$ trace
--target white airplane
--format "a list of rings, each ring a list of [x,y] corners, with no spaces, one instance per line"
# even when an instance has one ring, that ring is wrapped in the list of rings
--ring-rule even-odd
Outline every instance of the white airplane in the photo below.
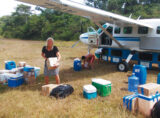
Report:
[[[81,16],[89,19],[95,23],[99,28],[97,31],[93,28],[92,27],[88,28],[88,32],[80,35],[80,41],[88,45],[89,47],[89,52],[91,48],[103,48],[105,53],[104,52],[103,58],[108,61],[108,57],[111,57],[111,62],[117,62],[117,69],[120,71],[128,71],[128,64],[131,59],[139,61],[140,64],[145,65],[149,68],[151,67],[152,63],[157,63],[160,67],[160,19],[144,19],[142,20],[138,18],[137,20],[133,19],[129,17],[125,17],[120,15],[109,12],[95,8],[87,6],[83,4],[77,3],[73,1],[67,0],[16,0],[23,2],[28,3],[46,8],[49,8],[57,10],[75,15]],[[107,22],[103,25],[101,25],[100,22]]]

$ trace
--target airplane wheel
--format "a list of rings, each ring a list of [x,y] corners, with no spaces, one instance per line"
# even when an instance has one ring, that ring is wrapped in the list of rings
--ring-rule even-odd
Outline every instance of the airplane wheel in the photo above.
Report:
[[[129,69],[129,67],[128,63],[127,63],[124,61],[120,62],[117,64],[117,69],[122,72],[127,72]]]

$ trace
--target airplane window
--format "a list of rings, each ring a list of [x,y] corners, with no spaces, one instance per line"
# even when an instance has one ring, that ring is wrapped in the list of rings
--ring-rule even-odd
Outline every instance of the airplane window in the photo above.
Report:
[[[119,34],[120,34],[121,29],[119,28],[121,27],[115,27],[114,33]]]
[[[146,27],[139,27],[138,30],[138,34],[147,34],[148,32],[148,28]]]
[[[105,30],[112,34],[113,29],[114,28],[110,26]]]
[[[132,27],[124,27],[123,32],[125,34],[131,34],[132,32]]]
[[[158,26],[157,29],[157,34],[160,34],[160,26]]]

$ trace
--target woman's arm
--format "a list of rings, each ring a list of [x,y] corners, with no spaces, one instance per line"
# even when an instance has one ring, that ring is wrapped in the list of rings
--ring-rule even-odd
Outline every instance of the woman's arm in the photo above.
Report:
[[[60,61],[61,57],[60,53],[58,52],[56,53],[57,59],[57,61]]]
[[[42,52],[41,56],[46,60],[48,58],[46,58],[44,53]]]

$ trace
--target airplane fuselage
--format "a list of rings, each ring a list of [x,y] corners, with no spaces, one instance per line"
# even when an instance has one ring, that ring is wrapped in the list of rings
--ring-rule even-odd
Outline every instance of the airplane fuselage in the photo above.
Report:
[[[140,51],[156,51],[160,52],[160,45],[159,47],[160,41],[160,19],[146,19],[142,20],[139,20],[139,21],[150,25],[154,28],[141,27],[133,24],[131,25],[125,25],[121,24],[118,26],[113,24],[105,23],[103,26],[118,42],[126,48],[131,50]],[[96,31],[88,32],[81,35],[80,36],[80,40],[84,43],[92,47],[103,47],[116,48],[120,48],[115,42],[100,29],[99,29]]]

